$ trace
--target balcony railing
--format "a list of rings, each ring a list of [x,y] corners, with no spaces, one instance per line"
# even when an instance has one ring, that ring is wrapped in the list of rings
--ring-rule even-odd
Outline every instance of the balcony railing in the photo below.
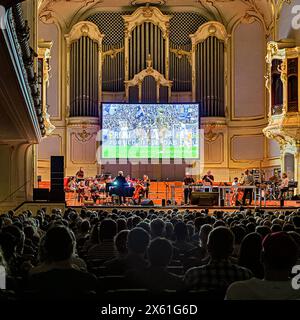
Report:
[[[42,114],[42,108],[38,86],[37,77],[34,71],[34,59],[37,55],[36,54],[29,44],[30,32],[27,21],[24,20],[22,8],[20,4],[16,4],[10,8],[7,12],[4,31],[6,44],[9,49],[16,71],[20,84],[24,89],[24,97],[29,106],[29,110],[32,110],[32,119],[40,129],[42,136],[46,134],[43,115]]]

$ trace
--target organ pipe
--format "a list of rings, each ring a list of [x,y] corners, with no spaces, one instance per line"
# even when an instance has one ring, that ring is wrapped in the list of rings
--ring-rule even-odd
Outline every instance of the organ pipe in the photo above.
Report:
[[[215,37],[209,37],[204,41],[197,44],[196,49],[196,100],[201,104],[201,111],[203,116],[224,116],[224,43]]]
[[[70,116],[75,117],[88,116],[92,117],[97,116],[98,107],[98,43],[86,36],[84,36],[71,44],[70,57],[70,110]]]

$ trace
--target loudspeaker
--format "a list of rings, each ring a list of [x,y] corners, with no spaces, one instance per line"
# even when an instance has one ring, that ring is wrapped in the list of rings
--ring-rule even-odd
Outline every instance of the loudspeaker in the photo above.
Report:
[[[164,199],[162,199],[162,206],[164,207],[166,204],[166,200]]]
[[[53,202],[64,202],[65,200],[65,194],[64,190],[57,190],[53,189],[55,190],[51,190],[49,194],[49,200]]]
[[[217,192],[197,192],[197,191],[191,193],[191,203],[192,205],[205,206],[211,206],[218,205],[218,201],[219,193]]]
[[[33,191],[33,201],[45,200],[48,201],[49,199],[49,189],[43,188],[34,188]]]
[[[64,157],[62,156],[51,156],[51,191],[63,191],[64,189]]]
[[[154,204],[152,200],[148,199],[142,199],[141,204],[141,206],[154,206]]]

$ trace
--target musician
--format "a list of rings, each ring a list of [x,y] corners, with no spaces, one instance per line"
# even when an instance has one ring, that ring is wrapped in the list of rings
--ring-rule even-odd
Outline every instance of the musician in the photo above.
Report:
[[[254,179],[252,173],[251,175],[248,169],[246,169],[242,178],[240,184],[244,186],[253,186],[254,184]],[[252,188],[245,188],[244,190],[244,194],[242,200],[243,205],[245,205],[247,196],[249,193],[249,204],[250,206],[252,202],[252,198],[253,190]]]
[[[190,200],[190,198],[192,190],[191,185],[196,182],[194,180],[189,173],[187,173],[183,181],[184,193],[184,202],[185,206]]]
[[[238,187],[240,184],[239,178],[238,177],[234,177],[232,184],[233,189],[232,187],[233,196],[232,194],[231,204],[237,206],[239,206],[241,204],[240,201],[240,189],[238,189]]]
[[[203,176],[202,180],[204,185],[208,185],[212,186],[214,181],[214,177],[209,169],[206,174],[206,175]]]
[[[232,183],[232,186],[235,187],[239,185],[239,178],[237,177],[235,177]]]
[[[81,166],[78,172],[77,170],[76,176],[77,182],[80,181],[84,179],[84,172],[82,167]]]
[[[126,202],[125,195],[125,187],[129,185],[128,184],[124,176],[124,175],[123,171],[119,171],[118,174],[118,175],[114,180],[113,184],[117,186],[115,188],[117,195],[118,193],[119,199],[119,204],[122,204],[122,197],[124,203]]]
[[[68,189],[66,189],[70,192],[75,192],[77,190],[77,186],[76,179],[75,177],[71,177],[68,183]]]
[[[279,195],[279,199],[283,199],[283,195],[288,191],[289,180],[286,173],[283,173],[282,175],[282,179],[280,184],[279,187],[280,192]]]
[[[99,187],[99,182],[97,180],[93,180],[95,181],[91,184],[90,188],[91,194],[92,200],[93,198],[94,203],[97,203],[97,201],[100,197],[99,190],[100,192]]]
[[[126,177],[126,181],[127,181],[129,187],[133,187],[133,182],[130,176],[131,175],[127,175]]]
[[[78,195],[78,201],[81,202],[85,197],[85,192],[87,187],[86,186],[84,180],[81,180],[78,185],[77,189]]]
[[[110,196],[109,195],[109,190],[110,188],[113,184],[113,180],[111,175],[110,175],[106,178],[105,183],[105,189],[106,197]]]
[[[143,178],[144,194],[147,199],[149,195],[150,181],[149,177],[146,175],[144,175]]]
[[[269,178],[269,182],[270,180],[274,185],[275,183],[275,185],[279,183],[280,180],[277,174],[275,173],[274,175]]]
[[[142,180],[137,180],[135,185],[135,189],[133,194],[132,199],[134,203],[139,205],[141,202],[141,197],[143,197],[145,193],[145,189],[144,184]]]

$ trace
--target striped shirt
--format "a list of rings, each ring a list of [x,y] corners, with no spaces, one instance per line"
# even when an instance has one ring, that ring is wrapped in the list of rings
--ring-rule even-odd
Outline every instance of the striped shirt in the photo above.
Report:
[[[101,243],[93,246],[88,250],[87,259],[88,260],[101,260],[106,261],[111,259],[117,256],[113,240],[104,240]]]
[[[250,270],[231,263],[229,260],[223,260],[219,261],[215,260],[211,260],[207,265],[192,268],[187,271],[184,278],[184,283],[188,289],[197,290],[212,290],[225,289],[232,283],[236,281],[246,280],[252,278],[253,276]]]

